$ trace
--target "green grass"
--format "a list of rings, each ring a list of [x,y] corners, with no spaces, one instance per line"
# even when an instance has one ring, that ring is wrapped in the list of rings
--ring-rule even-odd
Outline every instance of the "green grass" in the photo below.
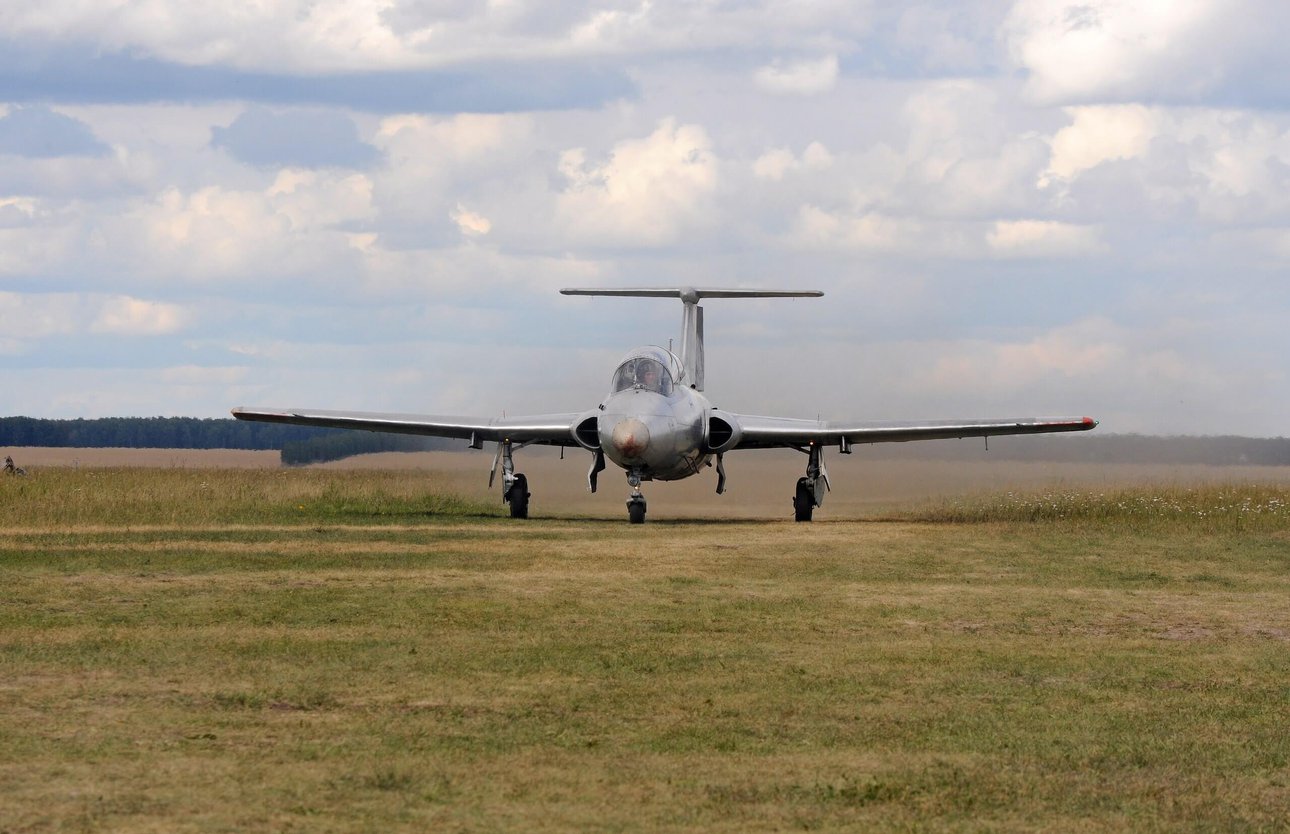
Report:
[[[430,473],[382,473],[378,476],[354,472],[300,469],[257,471],[237,470],[153,469],[133,468],[42,469],[25,478],[6,477],[0,485],[0,522],[7,527],[90,525],[113,525],[298,524],[308,522],[380,524],[397,520],[418,521],[445,516],[459,519],[500,516],[504,509],[500,504],[472,502],[443,491],[440,479]]]
[[[986,497],[952,499],[898,516],[913,520],[950,523],[1013,522],[1065,522],[1137,530],[1185,527],[1221,532],[1251,529],[1283,529],[1290,526],[1290,491],[1279,485],[1237,484],[1215,485],[1199,486],[1161,486],[1095,490],[1083,489],[1055,489],[1027,492],[1008,492]]]
[[[1285,831],[1290,822],[1290,525],[1277,505],[1288,493],[1255,486],[1089,494],[1060,499],[1061,511],[1026,511],[1034,496],[1000,496],[913,512],[898,521],[625,524],[620,521],[514,521],[434,492],[433,480],[389,473],[152,471],[52,472],[4,482],[0,549],[0,831],[473,830]],[[1176,505],[1163,517],[1131,508]]]

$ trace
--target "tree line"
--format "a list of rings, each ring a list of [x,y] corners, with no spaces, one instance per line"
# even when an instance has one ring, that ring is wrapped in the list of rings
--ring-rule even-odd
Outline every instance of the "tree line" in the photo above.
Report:
[[[979,439],[948,440],[903,444],[875,444],[871,457],[948,460],[998,460],[1044,462],[1161,464],[1172,465],[1194,464],[1222,466],[1239,465],[1290,466],[1290,438],[1258,438],[1238,436],[1156,436],[1132,434],[1093,434],[1016,437],[1012,436],[993,437],[986,443]]]
[[[144,448],[280,450],[282,463],[295,465],[333,460],[353,455],[381,451],[418,451],[461,446],[460,441],[245,421],[226,418],[152,417],[142,418],[46,419],[17,416],[0,418],[0,447]]]
[[[23,417],[0,417],[0,448],[25,446],[280,450],[283,464],[302,465],[373,452],[460,449],[464,444],[460,440],[240,421],[229,418],[139,417],[59,420]],[[951,440],[861,447],[870,457],[951,460],[1005,460],[1062,462],[1236,465],[1290,465],[1290,438],[1256,438],[1236,436],[1173,437],[1096,433],[1065,436],[999,437],[989,440],[989,452],[981,440]]]

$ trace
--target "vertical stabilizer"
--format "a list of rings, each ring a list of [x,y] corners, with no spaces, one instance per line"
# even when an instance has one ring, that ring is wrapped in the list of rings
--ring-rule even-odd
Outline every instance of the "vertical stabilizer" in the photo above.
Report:
[[[683,289],[681,296],[683,303],[682,332],[680,357],[684,374],[683,383],[702,392],[704,371],[703,354],[703,308],[699,306],[697,297],[692,295],[688,296]]]
[[[684,305],[682,324],[681,353],[680,357],[684,373],[683,383],[700,391],[704,390],[704,363],[703,310],[698,304],[700,299],[709,298],[821,297],[824,293],[816,291],[756,290],[681,287],[677,288],[566,288],[561,290],[561,294],[572,295],[637,297],[671,297],[680,298]]]

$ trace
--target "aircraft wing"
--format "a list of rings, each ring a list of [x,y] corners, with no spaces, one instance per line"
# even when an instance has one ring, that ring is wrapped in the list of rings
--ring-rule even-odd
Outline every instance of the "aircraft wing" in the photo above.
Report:
[[[812,443],[824,445],[861,444],[955,438],[1047,433],[1092,430],[1098,422],[1090,417],[1039,417],[929,421],[917,422],[836,422],[731,414],[738,424],[739,439],[733,448],[744,449],[806,446]]]
[[[340,411],[286,408],[234,408],[231,413],[236,419],[335,428],[467,439],[473,443],[509,440],[514,443],[531,443],[575,447],[573,428],[583,414],[575,413],[493,418]]]

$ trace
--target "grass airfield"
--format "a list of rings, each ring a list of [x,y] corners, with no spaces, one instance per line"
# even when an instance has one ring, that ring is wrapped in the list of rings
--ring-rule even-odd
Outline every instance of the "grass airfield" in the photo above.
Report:
[[[860,490],[854,506],[839,501],[841,464],[834,463],[835,492],[810,526],[787,522],[788,494],[750,495],[725,517],[688,517],[664,496],[680,484],[649,486],[650,522],[629,527],[615,480],[597,510],[518,522],[462,486],[457,471],[34,467],[32,477],[0,479],[0,566],[0,831],[493,830],[1286,831],[1290,815],[1290,488],[1232,474],[1182,483],[1082,477],[948,496],[943,478],[927,485],[927,501]],[[534,515],[551,513],[550,491],[566,487],[535,480]],[[576,482],[582,458],[544,463]],[[797,459],[777,478],[792,486]]]

